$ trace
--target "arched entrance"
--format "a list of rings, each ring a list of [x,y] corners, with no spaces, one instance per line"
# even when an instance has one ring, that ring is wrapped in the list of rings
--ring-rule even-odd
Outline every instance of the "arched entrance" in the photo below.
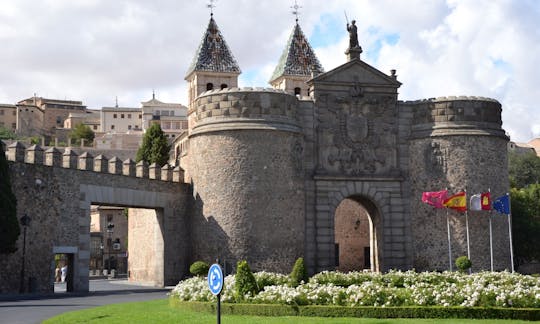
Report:
[[[352,196],[342,200],[336,209],[334,218],[335,262],[336,269],[343,272],[369,270],[374,271],[379,271],[378,253],[377,244],[377,225],[380,218],[378,210],[372,201],[366,198],[359,196]]]

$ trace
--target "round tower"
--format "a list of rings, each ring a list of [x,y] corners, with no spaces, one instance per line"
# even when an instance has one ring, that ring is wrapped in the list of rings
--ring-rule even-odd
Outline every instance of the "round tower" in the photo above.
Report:
[[[509,188],[507,154],[507,146],[508,138],[501,126],[501,105],[496,100],[478,97],[445,97],[441,98],[402,103],[403,106],[411,106],[413,113],[409,156],[411,192],[411,226],[414,251],[414,267],[418,270],[449,270],[449,249],[447,237],[447,211],[449,218],[453,269],[457,257],[468,254],[466,220],[468,219],[470,257],[473,271],[490,270],[490,251],[489,220],[492,216],[494,263],[494,270],[510,269],[510,260],[507,217],[492,211],[470,211],[466,214],[449,209],[436,209],[421,202],[422,192],[448,189],[448,196],[464,190],[467,194],[467,206],[472,195],[490,191],[492,200],[507,193]]]
[[[188,157],[188,171],[190,175],[196,201],[192,223],[193,253],[194,260],[204,260],[211,261],[217,258],[229,264],[246,259],[254,270],[289,272],[296,259],[304,254],[304,184],[302,160],[303,138],[296,116],[298,101],[295,97],[279,90],[267,89],[233,88],[205,92],[196,99],[190,113],[190,127]]]

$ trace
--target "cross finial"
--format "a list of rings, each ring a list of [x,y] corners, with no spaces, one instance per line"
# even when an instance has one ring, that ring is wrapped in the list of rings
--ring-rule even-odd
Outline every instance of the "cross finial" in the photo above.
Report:
[[[295,2],[294,6],[289,7],[294,10],[292,12],[296,17],[296,22],[298,22],[299,11],[300,7],[301,9],[302,7],[298,5],[296,0],[295,1]]]
[[[215,4],[216,1],[217,3],[217,0],[209,0],[209,4],[207,4],[207,8],[209,8],[211,13],[211,17],[213,17],[213,8],[216,7]]]

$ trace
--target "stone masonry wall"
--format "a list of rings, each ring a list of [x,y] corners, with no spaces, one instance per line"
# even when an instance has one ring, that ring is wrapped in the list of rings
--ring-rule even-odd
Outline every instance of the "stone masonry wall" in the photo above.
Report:
[[[163,251],[162,258],[174,273],[175,278],[168,278],[172,273],[161,272],[159,282],[176,281],[181,278],[187,269],[187,249],[189,238],[184,218],[188,197],[188,185],[175,182],[168,182],[132,176],[127,176],[84,170],[86,162],[94,166],[94,159],[88,160],[75,158],[75,168],[57,166],[43,165],[43,156],[39,154],[35,155],[36,146],[33,151],[22,148],[22,156],[19,143],[8,148],[9,165],[11,174],[12,188],[18,200],[17,218],[26,214],[32,219],[27,231],[25,291],[29,290],[28,282],[32,281],[33,290],[37,292],[53,292],[53,271],[54,249],[60,247],[72,247],[75,253],[74,286],[75,291],[88,291],[88,266],[90,255],[90,204],[114,205],[130,207],[161,208],[165,210],[164,222],[169,226],[163,237],[167,249]],[[16,292],[19,290],[20,271],[22,263],[22,244],[23,238],[21,234],[18,243],[18,251],[0,259],[0,293]]]
[[[414,115],[409,151],[415,153],[410,155],[411,202],[412,218],[411,228],[414,245],[414,267],[418,270],[445,270],[449,268],[446,216],[446,209],[437,210],[421,202],[422,192],[448,189],[450,195],[466,189],[468,201],[471,195],[491,190],[492,199],[507,193],[509,187],[508,176],[507,146],[508,139],[501,127],[501,105],[493,99],[471,97],[448,97],[401,104],[404,106],[411,105]],[[490,269],[489,238],[489,211],[476,212],[468,211],[469,242],[473,272]],[[510,268],[508,229],[505,216],[493,212],[494,269],[499,270]],[[456,258],[467,254],[466,223],[465,214],[448,209],[451,229],[452,267]]]

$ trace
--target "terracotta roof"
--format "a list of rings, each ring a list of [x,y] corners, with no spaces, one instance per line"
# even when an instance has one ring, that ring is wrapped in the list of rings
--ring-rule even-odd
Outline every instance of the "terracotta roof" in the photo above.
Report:
[[[186,75],[189,76],[192,72],[199,71],[217,72],[240,73],[240,69],[226,42],[213,18],[210,18],[208,26]]]
[[[273,74],[269,82],[271,82],[282,76],[311,76],[313,71],[315,75],[316,75],[325,71],[316,56],[307,39],[303,33],[297,22],[294,28]]]

